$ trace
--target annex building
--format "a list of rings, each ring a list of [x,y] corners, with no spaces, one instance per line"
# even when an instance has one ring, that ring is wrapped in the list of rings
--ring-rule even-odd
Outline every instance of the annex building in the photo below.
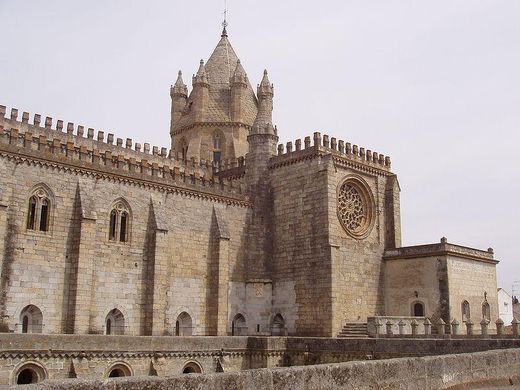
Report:
[[[259,335],[338,336],[346,323],[364,323],[372,316],[428,317],[434,321],[494,321],[498,318],[495,260],[491,249],[483,251],[452,244],[445,239],[431,245],[401,247],[400,187],[388,156],[318,132],[282,146],[272,119],[274,90],[266,71],[255,91],[225,31],[207,62],[201,61],[189,90],[180,72],[171,90],[171,148],[157,148],[58,120],[0,107],[0,319],[3,332],[144,335]]]

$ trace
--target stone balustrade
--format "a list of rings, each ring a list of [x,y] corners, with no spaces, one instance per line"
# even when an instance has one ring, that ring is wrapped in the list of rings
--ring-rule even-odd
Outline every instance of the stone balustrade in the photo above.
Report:
[[[426,317],[375,316],[367,318],[367,328],[369,337],[464,337],[495,338],[520,338],[520,321],[514,319],[511,324],[511,330],[508,334],[505,330],[505,325],[502,319],[499,319],[494,322],[495,328],[490,328],[491,321],[484,319],[477,323],[477,329],[473,320],[469,319],[460,323],[456,318],[447,323],[441,318],[433,321]]]

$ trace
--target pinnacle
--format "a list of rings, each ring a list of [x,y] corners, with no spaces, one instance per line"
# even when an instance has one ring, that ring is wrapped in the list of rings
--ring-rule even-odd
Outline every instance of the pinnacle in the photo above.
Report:
[[[268,73],[266,69],[264,71],[262,80],[260,84],[262,86],[271,86],[271,84],[268,77]]]
[[[182,72],[183,71],[179,70],[177,79],[175,83],[175,86],[182,87],[184,86],[184,83],[182,77]]]
[[[246,73],[241,63],[239,58],[237,61],[236,69],[235,67],[234,74],[236,76],[241,75],[245,75]]]
[[[206,74],[205,69],[204,60],[202,59],[201,58],[199,68],[197,72],[197,76],[201,76]]]

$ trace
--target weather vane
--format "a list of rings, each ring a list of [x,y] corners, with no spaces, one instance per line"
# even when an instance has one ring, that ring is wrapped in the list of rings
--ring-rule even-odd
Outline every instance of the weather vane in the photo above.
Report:
[[[227,0],[224,0],[224,10],[223,15],[224,15],[222,24],[223,28],[222,36],[227,36],[227,33],[226,28],[228,24],[227,21]]]

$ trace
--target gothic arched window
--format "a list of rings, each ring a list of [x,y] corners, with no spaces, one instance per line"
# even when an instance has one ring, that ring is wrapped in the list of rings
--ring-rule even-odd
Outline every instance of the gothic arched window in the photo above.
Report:
[[[112,241],[125,242],[129,241],[130,218],[130,214],[129,207],[124,201],[120,200],[115,203],[110,212],[109,227],[109,240]]]
[[[179,149],[178,151],[180,152],[182,160],[186,161],[187,158],[188,144],[185,138],[184,137],[180,139],[179,145]]]
[[[21,333],[42,333],[43,329],[43,315],[41,311],[37,306],[30,304],[24,308],[21,312],[20,316],[21,322]]]
[[[50,225],[51,204],[49,192],[43,188],[39,187],[33,193],[29,199],[27,223],[27,229],[32,230],[45,232],[49,231]]]
[[[231,335],[234,336],[240,336],[247,335],[248,331],[248,330],[245,317],[242,314],[238,313],[234,318],[231,325]]]
[[[222,148],[223,138],[222,134],[218,131],[215,131],[213,135],[213,161],[217,162],[221,161],[222,155]]]
[[[193,324],[191,316],[187,313],[185,312],[181,312],[183,313],[180,313],[176,321],[176,325],[175,334],[178,336],[191,336],[193,332]]]
[[[105,335],[124,335],[125,331],[125,321],[124,316],[122,312],[116,308],[113,308],[107,315],[105,321]]]

